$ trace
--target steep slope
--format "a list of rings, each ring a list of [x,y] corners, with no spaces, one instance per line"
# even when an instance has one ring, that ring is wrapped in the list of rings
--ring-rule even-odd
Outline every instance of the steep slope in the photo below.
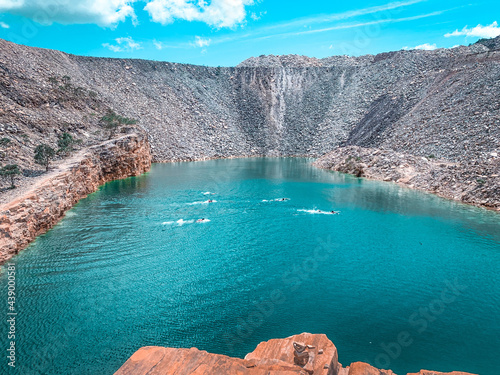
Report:
[[[493,40],[483,41],[472,46],[432,51],[401,51],[357,58],[342,56],[319,60],[296,56],[267,56],[246,60],[240,66],[269,67],[283,71],[286,77],[295,76],[305,69],[320,72],[325,84],[308,78],[315,91],[313,102],[321,109],[317,114],[315,123],[328,133],[336,133],[342,145],[356,145],[366,147],[386,148],[423,156],[433,155],[455,161],[473,158],[482,160],[498,149],[500,140],[500,53],[497,47],[500,37]],[[311,118],[309,111],[313,106],[289,101],[289,117],[285,116],[289,123]],[[326,138],[320,137],[317,141],[329,142]],[[307,90],[303,90],[303,98],[307,96]]]
[[[319,60],[293,56],[252,58],[234,68],[214,68],[150,61],[94,58],[69,55],[61,52],[20,46],[0,40],[0,76],[1,84],[0,131],[6,135],[17,127],[19,132],[34,131],[33,137],[54,138],[54,134],[66,124],[90,140],[96,135],[84,135],[85,131],[98,132],[97,118],[109,107],[124,115],[137,119],[148,132],[156,161],[247,155],[320,155],[341,144],[391,148],[419,155],[434,155],[456,161],[464,157],[481,158],[497,149],[500,137],[500,53],[481,44],[448,50],[426,51],[402,51],[358,58],[336,57]],[[65,92],[66,98],[50,82],[55,78],[60,80],[65,76],[70,77],[72,86],[81,89],[77,94]]]
[[[452,162],[481,165],[497,158],[500,146],[500,37],[493,40],[483,40],[471,46],[431,51],[403,51],[357,57],[337,56],[321,59],[298,56],[264,56],[248,59],[235,68],[215,68],[153,61],[98,58],[69,55],[62,52],[21,46],[0,39],[0,138],[9,138],[9,145],[0,145],[0,164],[18,163],[28,177],[40,170],[33,163],[33,148],[42,141],[55,146],[58,135],[65,131],[82,140],[82,148],[104,141],[108,137],[98,121],[109,109],[133,119],[147,132],[154,161],[164,161],[260,155],[283,156],[303,155],[320,156],[341,146],[358,146],[402,152],[410,155],[435,157]],[[498,186],[492,189],[498,196]]]

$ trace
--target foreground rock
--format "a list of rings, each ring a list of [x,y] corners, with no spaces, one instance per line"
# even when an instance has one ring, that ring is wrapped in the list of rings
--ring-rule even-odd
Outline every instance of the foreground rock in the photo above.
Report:
[[[151,156],[148,142],[144,134],[133,134],[123,136],[85,150],[59,172],[39,180],[30,190],[20,197],[0,207],[0,263],[3,263],[29,244],[37,236],[45,232],[51,228],[64,216],[65,212],[75,205],[80,199],[97,190],[99,186],[109,181],[138,175],[148,171],[151,165]]]
[[[406,154],[388,150],[384,150],[354,146],[340,147],[321,157],[314,163],[317,167],[352,174],[356,176],[385,181],[392,181],[407,187],[414,188],[433,193],[442,197],[495,210],[500,210],[500,159],[495,152],[481,162],[475,161],[450,162],[442,159],[435,159],[432,155],[425,157]]]
[[[299,334],[283,339],[274,339],[260,343],[254,351],[246,355],[245,359],[262,363],[277,360],[292,364],[296,363],[293,344],[298,343],[307,346],[306,350],[308,353],[309,360],[306,360],[302,368],[311,374],[336,374],[339,367],[337,350],[333,343],[328,339],[326,335],[320,334],[315,335],[307,333]]]
[[[306,375],[306,372],[294,365],[278,361],[272,361],[263,365],[254,362],[241,359],[228,357],[223,355],[211,354],[205,351],[200,351],[196,348],[186,349],[180,349],[156,347],[145,347],[138,350],[114,375],[166,374],[187,375],[218,374],[222,375],[227,374],[246,374],[265,375],[269,374],[292,375]]]
[[[234,375],[292,375],[296,374],[305,375],[396,375],[390,370],[381,370],[362,362],[356,362],[345,368],[338,362],[337,348],[324,334],[303,333],[282,339],[275,339],[260,343],[255,350],[243,359],[208,353],[195,348],[183,349],[156,347],[143,347],[131,356],[115,375]],[[297,362],[294,343],[300,343],[308,353],[309,359],[305,364]],[[458,372],[444,373],[422,370],[418,373],[409,375],[475,375],[470,373]]]

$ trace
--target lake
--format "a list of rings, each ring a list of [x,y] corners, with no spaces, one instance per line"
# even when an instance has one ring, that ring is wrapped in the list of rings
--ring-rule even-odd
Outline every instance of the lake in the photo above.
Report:
[[[311,167],[311,158],[254,158],[183,163],[154,164],[150,172],[142,176],[111,182],[78,203],[59,224],[10,261],[16,266],[16,320],[17,374],[113,374],[138,348],[148,345],[195,348],[242,358],[260,342],[303,332],[325,333],[338,348],[340,362],[345,366],[359,360],[403,374],[424,368],[439,371],[461,370],[486,375],[497,375],[500,344],[500,214],[464,205],[389,183],[370,181]],[[4,265],[0,281],[2,297],[7,301],[7,277]],[[2,319],[1,347],[7,349],[7,321]]]

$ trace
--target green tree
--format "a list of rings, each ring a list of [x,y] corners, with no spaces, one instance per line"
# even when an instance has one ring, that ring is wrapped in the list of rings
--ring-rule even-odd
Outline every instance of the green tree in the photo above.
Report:
[[[7,165],[1,168],[0,171],[0,176],[7,179],[10,179],[11,187],[12,189],[16,187],[15,184],[15,179],[21,172],[17,164],[12,164],[14,165]]]
[[[112,110],[108,110],[105,116],[101,117],[101,123],[104,128],[109,131],[109,139],[113,138],[115,134],[117,129],[122,125],[133,125],[137,123],[136,119],[132,119],[118,115]]]
[[[57,151],[58,155],[60,153],[66,155],[73,150],[73,146],[76,142],[72,135],[66,132],[65,132],[61,135],[59,135],[58,141],[58,145],[59,149]]]
[[[50,165],[50,161],[54,158],[56,153],[54,149],[49,146],[45,144],[39,144],[35,149],[35,153],[34,158],[36,163],[45,166],[46,170],[47,172],[48,170]]]
[[[8,138],[4,137],[0,139],[0,145],[2,146],[6,146],[10,144],[11,142],[12,141]]]

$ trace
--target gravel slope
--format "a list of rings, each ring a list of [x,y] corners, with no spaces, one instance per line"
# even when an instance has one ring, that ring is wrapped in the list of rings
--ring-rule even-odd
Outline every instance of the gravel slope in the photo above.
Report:
[[[235,68],[215,68],[153,61],[98,58],[69,55],[58,51],[27,47],[0,40],[0,136],[11,139],[9,146],[0,146],[0,164],[19,163],[27,175],[40,168],[32,163],[33,148],[42,141],[55,146],[58,134],[67,131],[82,140],[82,148],[106,140],[106,135],[99,125],[99,119],[109,109],[136,120],[148,134],[154,161],[164,161],[259,155],[286,156],[300,155],[320,156],[341,146],[356,146],[385,149],[417,156],[430,156],[454,162],[485,163],[500,152],[500,37],[466,47],[428,51],[402,51],[358,57],[334,56],[323,60],[299,56],[264,56],[248,59]]]

